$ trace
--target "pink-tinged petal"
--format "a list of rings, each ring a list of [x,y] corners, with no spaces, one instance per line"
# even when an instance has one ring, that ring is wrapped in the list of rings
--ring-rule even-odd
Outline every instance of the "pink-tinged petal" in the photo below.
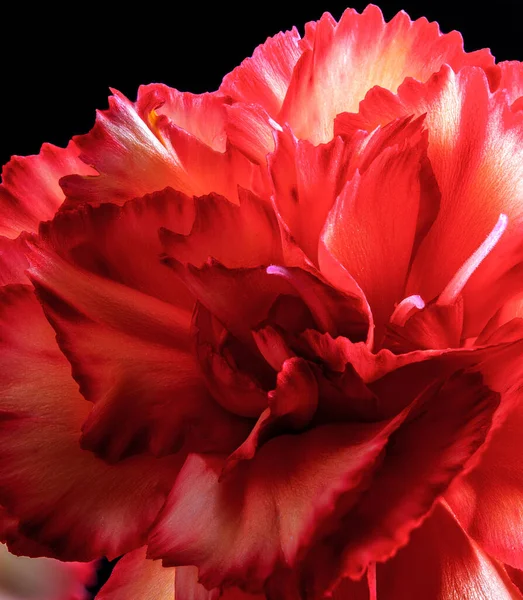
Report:
[[[240,193],[240,206],[231,203],[226,198],[213,194],[195,200],[196,216],[190,233],[186,235],[175,233],[166,228],[160,229],[160,238],[165,252],[180,261],[200,267],[211,257],[230,268],[246,268],[282,262],[282,249],[278,223],[270,205],[256,197],[253,193],[242,189]]]
[[[489,600],[520,600],[522,597],[502,566],[490,557],[483,549],[467,536],[448,509],[438,503],[433,513],[419,529],[413,532],[409,544],[394,557],[386,563],[377,567],[377,598],[385,600],[395,600],[399,598],[424,598],[432,600],[466,599]]]
[[[65,149],[46,144],[42,146],[40,154],[27,157],[14,157],[2,168],[2,183],[0,187],[0,235],[10,238],[16,238],[22,231],[36,232],[40,222],[51,219],[64,201],[65,197],[59,185],[59,180],[64,176],[77,173],[83,175],[93,174],[95,172],[78,158],[79,150],[72,141]]]
[[[358,170],[351,181],[346,184],[328,216],[322,235],[322,241],[326,249],[354,278],[365,294],[372,310],[376,331],[376,342],[380,341],[385,323],[389,320],[395,305],[403,298],[407,276],[417,232],[421,198],[425,193],[423,177],[423,163],[426,159],[426,136],[419,131],[411,140],[400,146],[386,148],[360,176]]]
[[[345,505],[351,505],[359,495],[367,476],[373,469],[390,434],[400,423],[401,418],[391,422],[368,425],[337,424],[320,427],[295,436],[281,436],[268,441],[251,461],[243,461],[222,482],[218,480],[225,461],[219,457],[193,455],[189,456],[149,541],[150,556],[163,557],[165,565],[194,564],[199,567],[200,580],[209,589],[224,584],[235,584],[255,593],[279,565],[283,568],[293,568],[299,552],[308,545],[331,514],[338,499],[343,496]]]
[[[231,101],[219,94],[214,93],[194,94],[187,92],[182,92],[162,84],[152,84],[139,87],[137,97],[136,106],[139,113],[154,130],[163,114],[169,120],[211,148],[219,152],[225,152],[227,139],[225,131],[227,119],[226,108]]]
[[[460,34],[454,31],[443,36],[440,32],[437,23],[430,23],[424,18],[412,22],[406,13],[400,11],[387,25],[377,6],[369,5],[360,16],[354,9],[346,10],[337,24],[327,13],[317,24],[311,50],[305,51],[298,61],[278,120],[282,123],[287,122],[299,138],[307,138],[315,144],[328,141],[333,137],[334,117],[343,112],[357,112],[359,103],[369,89],[379,85],[394,92],[406,77],[412,77],[423,83],[446,62],[457,72],[465,65],[478,65],[489,71],[494,67],[494,60],[487,49],[468,54],[463,51],[463,42]]]
[[[25,273],[29,265],[26,258],[27,247],[25,243],[26,238],[25,234],[21,234],[17,239],[11,239],[0,236],[0,286],[15,284],[29,284],[30,282]]]
[[[277,378],[276,388],[268,393],[268,408],[264,411],[250,434],[244,443],[230,455],[225,466],[223,475],[230,471],[239,461],[253,458],[258,448],[267,440],[281,432],[290,430],[298,431],[306,427],[311,422],[318,405],[318,386],[313,372],[307,362],[301,358],[295,357],[289,359],[284,362]]]
[[[275,151],[268,158],[269,167],[273,186],[273,198],[275,209],[286,228],[311,261],[317,264],[318,254],[318,241],[328,213],[346,181],[351,156],[363,136],[354,136],[351,143],[344,142],[340,137],[327,144],[314,147],[310,142],[296,140],[289,128],[277,134]]]
[[[478,465],[468,474],[453,485],[446,497],[462,525],[484,550],[499,560],[519,569],[523,569],[523,550],[519,528],[514,525],[520,522],[523,511],[523,470],[520,459],[521,447],[521,428],[523,424],[523,410],[519,401],[516,406],[492,437]],[[494,365],[494,370],[503,373],[502,365]],[[513,368],[519,375],[522,369],[514,364]],[[515,395],[520,396],[516,384]],[[512,379],[517,382],[517,375]]]
[[[40,228],[40,237],[59,255],[80,268],[94,274],[120,283],[170,303],[186,312],[186,323],[190,322],[194,301],[193,297],[183,284],[171,276],[168,270],[158,261],[163,248],[158,238],[158,229],[163,226],[180,235],[187,235],[193,226],[195,215],[194,200],[170,188],[160,191],[126,203],[122,208],[109,203],[95,208],[86,206],[74,211],[68,211],[58,214],[52,222],[43,224]]]
[[[185,438],[186,432],[190,432],[190,443],[198,451],[224,451],[235,448],[234,428],[239,427],[239,440],[243,439],[243,424],[237,422],[217,405],[208,394],[190,347],[189,324],[186,311],[127,287],[83,270],[47,250],[35,247],[30,257],[32,267],[29,272],[47,316],[56,331],[60,347],[71,363],[73,376],[79,384],[81,393],[94,404],[92,411],[82,428],[81,445],[110,461],[148,450],[159,456],[177,451]]]
[[[258,168],[238,151],[229,147],[222,153],[198,139],[197,134],[203,135],[200,128],[196,128],[194,135],[169,119],[167,114],[157,115],[156,108],[162,107],[162,101],[155,94],[149,103],[143,101],[135,105],[117,91],[109,100],[109,110],[98,113],[96,124],[89,134],[73,138],[81,151],[81,159],[96,170],[97,176],[83,177],[78,175],[66,177],[61,180],[61,185],[67,197],[67,206],[73,206],[79,203],[97,205],[108,202],[122,204],[128,200],[161,190],[168,186],[190,195],[202,195],[214,192],[224,195],[233,202],[237,202],[237,184],[249,189],[263,186],[263,179]],[[185,115],[192,124],[196,106],[190,106],[189,114]],[[183,103],[177,109],[189,109]]]
[[[150,457],[135,457],[110,467],[89,452],[81,449],[78,443],[82,424],[89,415],[90,406],[80,394],[71,374],[70,365],[57,347],[54,334],[29,286],[7,286],[1,291],[0,342],[0,409],[0,495],[2,503],[19,522],[20,532],[51,548],[56,556],[69,560],[89,560],[101,556],[115,557],[142,545],[150,528],[165,500],[183,457],[175,457],[161,460]]]
[[[502,214],[507,215],[508,225],[500,241],[471,276],[464,290],[466,336],[476,335],[499,306],[506,290],[517,287],[518,273],[516,267],[522,260],[520,237],[523,216],[523,158],[521,141],[523,137],[523,112],[510,110],[505,92],[501,88],[492,94],[483,69],[465,67],[457,74],[445,65],[425,85],[410,79],[400,86],[397,95],[377,87],[370,91],[360,107],[358,127],[371,131],[377,126],[399,116],[424,114],[429,137],[428,155],[441,192],[440,210],[435,221],[419,247],[411,269],[406,295],[419,294],[427,303],[441,293],[461,267],[486,239]],[[504,289],[500,294],[500,282]]]
[[[411,417],[391,438],[390,451],[386,453],[381,467],[374,475],[372,483],[354,508],[342,517],[336,527],[311,553],[304,567],[305,579],[317,577],[314,587],[320,591],[331,588],[341,573],[358,580],[372,563],[386,561],[408,542],[411,532],[418,527],[429,514],[435,502],[467,465],[485,440],[500,402],[499,395],[483,385],[481,375],[458,372],[446,382],[429,385],[420,395]]]
[[[10,554],[5,546],[0,545],[0,599],[5,600],[19,600],[23,599],[40,600],[88,600],[87,585],[92,584],[95,578],[95,565],[91,563],[67,563],[48,558],[30,558]]]
[[[498,87],[503,90],[507,96],[507,100],[511,106],[512,110],[520,110],[523,106],[523,64],[518,61],[507,61],[497,64],[501,71],[501,79]]]
[[[153,561],[146,558],[146,548],[143,547],[126,554],[116,565],[109,579],[96,596],[97,600],[167,600],[184,599],[182,595],[175,594],[175,578],[177,574],[174,568],[163,568],[161,561]],[[200,600],[197,596],[188,596],[188,600]],[[204,595],[201,600],[208,600]]]
[[[280,34],[267,39],[265,43],[256,48],[252,57],[244,60],[242,64],[225,77],[220,87],[220,92],[231,96],[234,100],[249,104],[259,104],[274,118],[278,115],[289,85],[294,67],[302,52],[303,43],[296,28]]]

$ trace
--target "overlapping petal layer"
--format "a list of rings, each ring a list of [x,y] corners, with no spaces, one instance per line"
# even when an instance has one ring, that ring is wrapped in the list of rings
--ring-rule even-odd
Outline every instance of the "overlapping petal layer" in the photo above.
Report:
[[[54,334],[29,286],[6,286],[2,291],[0,374],[1,395],[0,430],[1,503],[19,520],[20,532],[37,538],[60,557],[70,560],[87,560],[105,555],[114,557],[143,544],[179,468],[181,456],[162,460],[141,456],[110,466],[79,447],[80,429],[90,410],[89,404],[80,395],[76,384],[71,377],[69,364],[56,345]]]
[[[156,83],[139,88],[136,103],[115,92],[90,133],[78,137],[64,150],[44,145],[40,156],[13,160],[4,169],[0,197],[0,536],[17,552],[80,560],[125,554],[99,595],[102,600],[322,600],[331,593],[334,600],[520,598],[523,555],[518,526],[523,511],[523,482],[520,471],[522,310],[523,72],[519,63],[496,64],[488,51],[465,53],[459,33],[441,34],[436,24],[399,14],[387,24],[375,6],[360,14],[348,9],[337,24],[329,14],[306,26],[303,39],[295,29],[271,38],[225,78],[218,92],[193,96]]]

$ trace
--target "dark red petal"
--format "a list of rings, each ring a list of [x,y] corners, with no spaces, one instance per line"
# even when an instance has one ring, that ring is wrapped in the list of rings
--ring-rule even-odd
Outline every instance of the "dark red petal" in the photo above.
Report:
[[[359,579],[372,563],[386,561],[408,542],[410,534],[427,517],[435,502],[451,483],[464,469],[485,440],[499,404],[499,395],[485,386],[480,375],[458,372],[444,384],[430,385],[420,396],[412,417],[392,437],[381,468],[376,472],[369,490],[363,495],[354,509],[341,518],[336,530],[322,541],[310,554],[309,561],[305,563],[305,578],[319,578],[314,587],[324,590],[330,588],[342,573],[354,579]]]
[[[291,430],[301,430],[309,424],[313,417],[318,405],[318,386],[313,372],[307,362],[301,358],[296,357],[286,360],[278,374],[276,388],[268,394],[268,408],[264,411],[247,439],[227,460],[224,470],[224,475],[232,469],[239,461],[252,459],[258,448],[270,438],[280,432]]]
[[[198,303],[194,312],[193,327],[194,350],[204,379],[210,393],[215,400],[228,411],[240,416],[258,418],[267,405],[267,392],[263,386],[267,377],[273,374],[258,354],[241,344],[238,346],[237,340],[233,338],[221,323],[204,307]],[[255,422],[245,421],[245,436]],[[212,423],[208,424],[212,428]]]
[[[200,267],[211,257],[216,259],[225,266],[231,268],[245,268],[282,262],[281,240],[277,221],[270,205],[257,198],[252,192],[240,190],[240,206],[233,204],[223,197],[213,194],[196,199],[196,217],[190,233],[186,235],[170,231],[166,226],[160,230],[160,238],[166,253],[180,261]]]
[[[118,562],[106,584],[101,589],[96,596],[97,600],[176,600],[183,600],[184,596],[175,594],[175,578],[179,577],[176,569],[163,567],[161,561],[154,561],[146,559],[146,548],[142,547],[127,554]],[[199,596],[187,596],[187,600],[200,600]],[[207,596],[202,596],[201,600],[207,600]]]
[[[88,560],[101,556],[116,557],[143,544],[148,530],[155,519],[176,476],[182,456],[160,460],[149,457],[135,457],[110,467],[89,452],[81,449],[78,443],[81,426],[89,414],[90,406],[79,393],[71,374],[70,365],[56,346],[55,335],[29,286],[8,286],[1,291],[0,328],[0,495],[2,503],[19,522],[21,532],[49,547],[60,558],[70,560]]]
[[[19,520],[11,514],[5,508],[0,506],[0,542],[7,545],[9,551],[16,555],[34,558],[43,556],[52,558],[55,556],[52,550],[48,547],[33,540],[28,538],[19,531]]]
[[[40,222],[51,219],[60,207],[65,197],[58,181],[64,176],[77,173],[81,175],[93,174],[95,172],[78,158],[79,150],[72,141],[64,150],[49,144],[44,144],[39,155],[24,157],[15,156],[2,168],[2,183],[0,187],[0,235],[15,239],[23,231],[36,232]]]
[[[200,569],[201,581],[210,588],[226,583],[240,585],[250,591],[258,591],[277,565],[293,568],[300,551],[308,545],[324,521],[329,518],[339,497],[343,495],[345,504],[349,504],[357,498],[366,475],[372,470],[389,435],[401,423],[398,419],[392,422],[357,426],[349,424],[323,426],[296,436],[281,436],[268,441],[251,461],[242,461],[227,478],[219,483],[219,476],[225,462],[219,457],[190,455],[151,536],[149,548],[151,556],[164,558],[164,564],[196,564]]]
[[[74,376],[83,395],[95,405],[82,429],[82,446],[111,461],[147,450],[159,456],[176,451],[189,431],[195,449],[221,451],[232,450],[243,437],[243,423],[238,423],[217,405],[209,395],[191,351],[188,314],[185,310],[79,268],[47,250],[36,247],[30,258],[32,265],[30,274],[49,320],[57,332],[59,345],[71,363]],[[233,434],[237,425],[239,429],[237,440]],[[214,427],[205,427],[206,421]],[[202,428],[193,426],[201,422]]]
[[[421,598],[433,600],[465,599],[492,600],[520,600],[522,596],[510,580],[502,566],[491,558],[483,549],[472,541],[461,528],[452,515],[444,506],[438,504],[433,513],[419,529],[413,532],[410,543],[384,565],[377,565],[377,597],[384,600],[396,600],[400,598]]]
[[[425,81],[446,62],[457,72],[466,64],[478,65],[490,71],[495,61],[487,49],[469,54],[464,53],[461,35],[455,31],[445,35],[440,34],[437,23],[430,23],[424,18],[412,22],[406,13],[400,11],[387,25],[377,6],[369,5],[361,15],[352,9],[345,11],[338,24],[327,13],[317,24],[312,38],[312,49],[303,53],[295,68],[279,119],[281,123],[288,122],[298,137],[310,139],[314,144],[331,140],[334,118],[341,112],[357,112],[358,105],[369,89],[379,85],[394,92],[407,76],[421,81]]]

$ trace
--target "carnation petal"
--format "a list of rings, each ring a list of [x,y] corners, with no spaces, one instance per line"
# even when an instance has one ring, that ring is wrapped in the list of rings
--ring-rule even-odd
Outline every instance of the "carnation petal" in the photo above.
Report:
[[[235,447],[234,429],[238,424],[240,440],[243,435],[243,427],[216,405],[207,392],[196,362],[190,351],[189,321],[186,311],[116,283],[84,271],[47,251],[35,248],[30,258],[32,265],[30,274],[49,320],[57,332],[59,345],[71,363],[74,377],[80,385],[80,392],[95,405],[82,429],[81,445],[112,461],[147,450],[161,456],[178,450],[187,431],[203,437],[199,440],[190,438],[196,449],[220,451]],[[194,420],[211,421],[213,428],[193,428]],[[229,432],[229,437],[222,435],[221,425]]]
[[[277,214],[293,238],[313,263],[318,264],[318,245],[320,234],[328,214],[346,179],[351,157],[362,136],[355,136],[349,144],[338,138],[327,144],[314,147],[310,142],[297,140],[288,128],[276,134],[276,151],[267,157],[273,186],[273,200]]]
[[[428,155],[441,192],[440,210],[435,221],[420,245],[413,262],[405,295],[419,294],[427,303],[441,293],[461,267],[489,235],[501,214],[508,217],[508,226],[500,241],[471,276],[464,289],[466,337],[477,334],[500,305],[503,297],[500,286],[506,291],[516,286],[523,254],[520,241],[523,215],[523,156],[521,151],[523,135],[523,113],[511,110],[503,88],[491,94],[485,72],[480,68],[465,67],[457,74],[446,65],[424,84],[408,79],[399,87],[397,95],[381,88],[371,89],[360,106],[358,127],[371,131],[377,126],[404,115],[418,115],[426,113],[425,121],[429,138]]]
[[[320,590],[330,589],[341,573],[358,580],[372,563],[386,561],[408,542],[410,533],[423,522],[439,497],[467,464],[484,442],[499,404],[499,395],[484,385],[479,374],[458,372],[445,383],[437,382],[425,388],[418,398],[418,409],[413,409],[413,419],[408,421],[391,437],[391,451],[387,453],[381,467],[375,474],[371,485],[354,508],[341,518],[334,532],[325,538],[311,553],[305,565],[305,577],[319,578],[314,587]],[[418,452],[423,457],[413,461]],[[306,569],[314,564],[314,570]]]
[[[246,268],[282,262],[282,253],[281,240],[277,221],[270,205],[256,197],[252,192],[242,189],[239,193],[240,205],[233,204],[223,197],[213,194],[195,199],[196,215],[190,234],[186,235],[173,232],[166,228],[160,229],[160,239],[166,253],[180,261],[200,267],[211,257],[216,259],[225,266],[231,268]]]
[[[241,65],[225,76],[220,88],[220,92],[231,96],[234,100],[249,104],[260,104],[274,119],[278,115],[292,76],[293,69],[303,50],[303,43],[296,28],[290,31],[277,34],[255,49],[253,56],[244,60]]]
[[[73,139],[81,151],[81,159],[97,171],[99,175],[87,177],[72,175],[61,179],[61,185],[67,197],[67,207],[87,203],[95,206],[107,202],[122,204],[128,200],[161,190],[168,186],[190,195],[202,195],[214,192],[224,195],[232,201],[237,203],[237,184],[243,185],[246,189],[256,188],[256,181],[263,189],[263,179],[258,168],[238,151],[228,147],[222,153],[196,137],[200,135],[208,141],[208,136],[201,133],[201,127],[192,128],[196,135],[182,128],[194,122],[190,115],[197,114],[192,103],[181,103],[178,109],[189,112],[180,119],[181,126],[169,118],[168,113],[158,116],[155,109],[161,107],[163,100],[154,95],[155,102],[147,102],[142,98],[140,103],[133,104],[120,93],[116,92],[109,99],[109,110],[98,113],[95,127],[87,134]],[[207,107],[221,111],[228,100],[221,98],[222,107],[212,102]]]
[[[186,312],[186,321],[189,322],[194,303],[194,297],[180,281],[170,275],[169,271],[160,263],[159,258],[162,252],[162,246],[158,238],[158,230],[163,226],[180,235],[187,235],[193,226],[195,215],[195,200],[170,188],[165,189],[126,203],[121,207],[111,204],[104,204],[98,207],[85,206],[77,210],[71,210],[60,213],[51,222],[42,224],[40,228],[40,238],[59,255],[80,269],[119,283],[169,303]]]
[[[412,77],[423,83],[446,62],[457,72],[465,65],[478,65],[490,71],[495,61],[487,49],[468,54],[463,51],[463,42],[460,34],[455,31],[442,36],[436,23],[429,23],[424,17],[412,22],[406,13],[400,12],[389,23],[385,23],[380,9],[370,4],[361,15],[352,9],[346,10],[337,24],[329,14],[324,15],[316,26],[311,49],[304,52],[296,65],[278,121],[288,123],[298,137],[308,139],[314,143],[326,142],[333,138],[333,125],[335,117],[342,112],[356,112],[367,91],[375,86],[380,86],[395,92],[406,77]]]
[[[514,524],[519,523],[523,508],[523,471],[518,450],[521,443],[521,432],[523,425],[523,410],[519,401],[493,435],[478,465],[469,473],[453,485],[446,498],[462,525],[484,550],[497,559],[519,569],[523,569],[523,551],[519,529]],[[512,367],[496,364],[492,365],[504,383],[513,389],[513,393],[518,397],[517,383],[520,378],[518,366],[512,362]],[[509,369],[513,372],[508,374]]]
[[[158,126],[160,120],[163,116],[211,148],[219,152],[224,152],[226,148],[226,139],[225,129],[227,121],[227,107],[231,101],[222,95],[213,93],[194,94],[187,92],[182,92],[163,84],[154,84],[139,86],[136,104],[137,111],[142,117],[153,129]]]
[[[146,548],[142,547],[127,554],[117,563],[109,579],[96,596],[98,600],[175,600],[175,579],[175,569],[162,567],[161,561],[154,561],[146,559]],[[204,595],[200,598],[196,596],[187,596],[193,600],[212,600]]]
[[[64,176],[76,173],[86,176],[95,172],[78,158],[79,150],[73,141],[64,149],[48,144],[43,145],[39,155],[24,157],[15,156],[2,168],[2,183],[0,187],[0,235],[10,238],[16,238],[23,231],[36,232],[40,222],[51,219],[66,198],[58,182]]]
[[[377,565],[377,597],[384,600],[395,600],[399,598],[428,598],[435,600],[446,600],[450,598],[475,598],[483,600],[518,600],[522,597],[508,576],[502,565],[494,560],[464,532],[450,511],[443,504],[438,504],[433,513],[419,529],[413,532],[409,545],[399,551],[397,555],[383,565]]]
[[[521,99],[523,96],[523,64],[518,61],[505,61],[497,64],[501,71],[501,78],[499,86],[507,96],[508,101],[511,105],[512,110],[520,110],[523,106],[523,102]]]
[[[21,234],[17,239],[10,239],[0,235],[0,286],[15,284],[29,284],[30,282],[25,273],[29,265],[26,256],[27,248],[25,242],[26,238],[25,234]]]
[[[78,446],[81,426],[89,414],[90,406],[80,394],[70,372],[70,365],[57,347],[54,334],[29,286],[6,286],[1,292],[0,338],[2,347],[0,354],[1,417],[0,456],[0,495],[3,504],[19,522],[21,532],[47,546],[59,557],[69,560],[89,560],[104,555],[113,558],[144,544],[146,534],[162,505],[179,468],[180,458],[157,459],[150,457],[137,457],[109,466]]]
[[[221,457],[190,455],[173,489],[162,514],[150,537],[149,550],[151,556],[164,558],[164,565],[190,564],[198,565],[201,583],[210,588],[226,583],[240,584],[249,591],[257,592],[278,565],[293,568],[299,551],[311,541],[325,519],[329,518],[336,501],[342,494],[347,505],[359,496],[364,478],[373,468],[388,437],[401,421],[397,419],[392,422],[364,425],[341,424],[319,427],[296,436],[280,436],[267,442],[251,461],[243,461],[221,483],[218,478],[225,462]]]
[[[385,148],[362,174],[358,170],[338,197],[326,221],[322,235],[322,243],[328,251],[350,274],[362,289],[371,307],[376,328],[376,342],[380,342],[384,326],[392,314],[395,304],[403,298],[409,267],[418,229],[418,219],[422,195],[426,194],[422,178],[422,164],[426,150],[426,137],[419,130],[406,144]]]
[[[230,455],[224,468],[222,476],[229,472],[239,461],[251,459],[262,444],[279,432],[287,430],[299,431],[307,426],[313,417],[318,405],[318,388],[314,374],[307,362],[300,358],[294,357],[286,360],[278,374],[276,388],[268,393],[268,407],[262,414],[248,437],[242,445]]]

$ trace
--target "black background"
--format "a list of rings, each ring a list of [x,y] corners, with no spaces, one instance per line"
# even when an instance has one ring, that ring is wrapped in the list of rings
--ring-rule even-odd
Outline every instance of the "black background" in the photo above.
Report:
[[[189,0],[181,4],[173,2],[166,6],[144,1],[132,7],[131,2],[70,4],[66,9],[43,3],[40,8],[31,8],[25,3],[11,0],[9,8],[1,13],[0,49],[1,65],[0,123],[0,164],[6,163],[12,154],[36,154],[44,141],[64,146],[72,135],[87,132],[93,125],[96,108],[107,108],[108,86],[115,87],[134,100],[139,84],[162,82],[182,90],[195,92],[212,91],[218,87],[222,78],[268,36],[296,25],[302,30],[304,22],[318,19],[324,11],[330,11],[337,20],[347,4],[327,0],[289,6],[284,0],[279,2],[249,1],[238,6],[222,2],[208,6]],[[453,2],[445,1],[382,0],[379,4],[388,20],[399,10],[405,9],[413,19],[422,16],[438,21],[443,32],[455,29],[462,32],[467,51],[489,46],[498,60],[523,60],[523,0],[496,0],[481,7],[479,2],[459,0]],[[367,3],[353,1],[351,6],[361,11]],[[101,581],[109,574],[106,568],[100,577]]]
[[[9,9],[1,14],[0,48],[2,92],[0,96],[0,164],[5,163],[12,154],[35,154],[44,141],[65,145],[71,136],[89,131],[93,123],[96,108],[106,108],[109,86],[117,88],[133,100],[141,83],[163,82],[179,89],[196,92],[211,91],[217,88],[223,76],[235,66],[269,35],[318,18],[327,10],[337,19],[347,4],[326,0],[289,6],[284,0],[278,2],[250,1],[237,5],[216,3],[209,6],[190,0],[165,6],[146,1],[133,6],[130,2],[74,3],[59,9],[45,3],[36,8],[11,0]],[[400,9],[405,9],[414,19],[423,16],[438,21],[445,32],[455,29],[463,33],[467,51],[489,46],[498,60],[523,59],[523,0],[497,0],[480,6],[480,2],[440,0],[436,1],[382,0],[379,4],[388,20]],[[354,1],[351,6],[361,11],[367,3]]]

